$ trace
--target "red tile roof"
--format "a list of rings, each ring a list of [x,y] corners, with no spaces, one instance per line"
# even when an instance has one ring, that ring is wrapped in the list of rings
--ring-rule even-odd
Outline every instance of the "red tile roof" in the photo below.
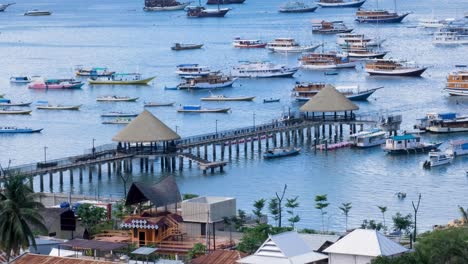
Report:
[[[63,257],[50,256],[44,255],[39,255],[29,253],[19,257],[11,263],[14,264],[70,264],[112,264],[113,262],[88,259],[82,259]]]
[[[191,264],[236,264],[236,261],[248,255],[246,254],[238,251],[232,250],[217,250],[215,251],[210,253],[206,255],[196,258],[191,261]]]

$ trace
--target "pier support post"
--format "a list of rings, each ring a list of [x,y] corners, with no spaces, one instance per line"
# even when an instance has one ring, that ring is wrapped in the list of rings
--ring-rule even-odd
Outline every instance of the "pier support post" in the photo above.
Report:
[[[29,178],[29,185],[30,189],[34,191],[34,184],[33,183],[34,177],[32,176],[27,177]]]
[[[148,172],[149,170],[149,158],[145,158],[144,160],[145,164],[145,171]]]
[[[216,143],[213,143],[212,145],[212,149],[213,159],[211,160],[215,161],[216,159]]]
[[[324,124],[320,127],[322,127],[322,138],[324,138],[326,133],[325,130],[326,129],[325,126],[327,125]]]
[[[334,130],[334,141],[337,142],[338,142],[338,133],[339,135],[338,125],[335,125]]]
[[[189,168],[192,168],[192,160],[190,159],[188,160],[189,166]]]
[[[251,152],[255,151],[254,150],[254,141],[255,137],[252,136],[250,139],[250,142]]]
[[[280,138],[280,147],[283,147],[283,133],[281,132],[279,132]]]
[[[269,145],[270,137],[269,136],[271,135],[267,134],[266,135],[266,141],[265,146],[266,150],[269,150]]]
[[[340,139],[343,138],[343,124],[340,124],[339,127],[339,135]]]
[[[49,174],[49,187],[51,192],[54,192],[52,191],[53,189],[53,174],[51,171]]]
[[[176,169],[176,158],[174,157],[171,158],[172,162],[172,171],[175,171]]]
[[[154,164],[155,160],[153,159],[151,159],[150,162],[150,172],[153,173],[154,173]],[[131,174],[131,169],[130,172]]]
[[[200,146],[197,146],[196,149],[197,157],[201,157],[200,152]]]
[[[286,143],[288,147],[291,145],[290,131],[285,131]]]
[[[293,134],[293,138],[294,146],[297,146],[298,138],[298,130],[297,131],[296,129],[291,131]]]
[[[261,152],[262,146],[262,136],[260,135],[256,136],[258,137],[258,152]],[[266,140],[268,140],[268,137],[265,137]]]
[[[43,180],[44,175],[42,173],[40,176],[40,192],[43,192],[44,190],[44,181],[43,183],[44,179]]]
[[[247,140],[248,139],[244,138],[244,155],[247,156]]]
[[[273,136],[273,146],[276,147],[277,147],[277,133],[274,133]]]
[[[98,165],[98,179],[101,179],[102,173],[102,165],[100,162]]]
[[[164,157],[162,157],[160,158],[161,170],[164,170]]]
[[[143,158],[140,158],[140,172],[143,172],[144,168],[144,163]]]
[[[111,176],[111,164],[109,163],[107,163],[107,172],[109,179]]]
[[[204,146],[204,159],[207,160],[208,160],[208,148],[206,144]]]
[[[91,166],[89,166],[88,169],[88,174],[89,180],[91,183],[92,179],[92,171],[93,167]]]
[[[129,166],[129,172],[132,173],[133,171],[133,161],[131,158],[128,160]]]
[[[363,130],[363,124],[358,125],[360,126],[360,130],[358,131],[362,132]]]
[[[59,174],[59,183],[61,187],[63,184],[63,171],[60,171]]]
[[[221,160],[224,160],[225,148],[224,142],[222,142],[220,146],[221,152]]]
[[[232,146],[229,142],[228,149],[228,154],[230,160],[232,157]]]
[[[331,141],[332,137],[332,125],[331,124],[327,127],[329,128],[328,131],[328,137]]]
[[[70,180],[70,184],[73,185],[74,179],[73,174],[73,170],[71,169],[69,170]]]
[[[179,156],[179,171],[182,171],[183,169],[183,164],[184,160],[183,162],[183,157],[181,156]]]
[[[83,167],[79,167],[79,182],[81,183],[83,180]]]

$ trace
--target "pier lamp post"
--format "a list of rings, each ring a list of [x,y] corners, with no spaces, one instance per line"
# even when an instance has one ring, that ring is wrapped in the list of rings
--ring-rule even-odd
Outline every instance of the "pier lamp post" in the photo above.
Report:
[[[94,137],[92,140],[92,154],[94,159],[95,157],[95,151],[96,153],[95,144],[96,139]]]
[[[46,146],[44,146],[44,163],[48,162],[47,161],[47,151],[48,147]]]

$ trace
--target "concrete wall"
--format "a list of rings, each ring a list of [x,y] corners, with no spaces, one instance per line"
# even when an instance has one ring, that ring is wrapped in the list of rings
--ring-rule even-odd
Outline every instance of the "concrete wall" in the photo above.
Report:
[[[184,221],[191,222],[206,223],[207,221],[212,222],[217,222],[222,221],[223,217],[230,217],[236,215],[236,200],[232,198],[221,199],[218,197],[201,197],[193,199],[182,202],[181,208],[182,214]]]
[[[181,228],[183,233],[185,233],[190,237],[196,237],[201,236],[201,223],[184,222],[180,225],[180,229]]]
[[[334,254],[329,254],[329,264],[370,264],[373,257],[365,256],[354,255]]]

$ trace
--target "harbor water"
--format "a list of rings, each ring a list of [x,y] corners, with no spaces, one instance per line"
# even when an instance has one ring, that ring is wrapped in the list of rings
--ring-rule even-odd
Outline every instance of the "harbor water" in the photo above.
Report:
[[[44,160],[44,146],[48,160],[77,154],[92,147],[94,138],[96,145],[108,144],[122,126],[103,125],[100,115],[108,111],[142,112],[144,101],[176,102],[176,106],[147,109],[183,137],[269,122],[288,110],[297,111],[300,105],[291,98],[291,90],[297,81],[325,82],[340,85],[359,84],[361,88],[385,87],[371,96],[367,102],[359,102],[359,113],[402,114],[403,118],[402,130],[412,131],[417,119],[429,112],[451,111],[468,114],[468,99],[450,97],[442,92],[447,74],[455,69],[454,65],[468,63],[468,46],[436,47],[431,44],[433,30],[416,28],[419,19],[432,17],[449,18],[461,17],[468,8],[468,2],[464,0],[421,1],[417,0],[399,1],[398,10],[413,12],[401,24],[363,25],[354,22],[355,9],[318,9],[315,13],[295,14],[281,14],[277,11],[283,0],[248,0],[243,5],[234,5],[225,18],[188,19],[183,12],[150,13],[142,11],[143,1],[102,1],[20,0],[0,15],[0,50],[2,65],[0,69],[0,93],[14,102],[46,100],[53,104],[82,104],[80,111],[43,111],[34,109],[30,116],[0,116],[0,124],[44,128],[41,134],[0,135],[0,164],[5,167],[10,159],[12,166]],[[382,219],[378,206],[388,206],[387,223],[396,212],[412,213],[411,203],[421,192],[422,198],[418,221],[420,228],[427,230],[434,224],[443,224],[459,216],[457,206],[468,206],[468,178],[465,172],[468,168],[468,157],[459,157],[450,165],[428,170],[421,169],[426,155],[388,156],[380,149],[342,149],[316,153],[308,146],[304,146],[301,155],[271,161],[262,159],[259,153],[231,160],[224,173],[203,175],[197,167],[182,172],[164,173],[157,170],[150,174],[134,170],[131,180],[151,183],[169,174],[175,175],[182,192],[203,195],[236,197],[238,209],[251,210],[253,201],[262,198],[271,198],[287,184],[287,197],[299,196],[301,221],[299,227],[321,228],[320,212],[314,208],[314,195],[328,194],[329,201],[327,226],[331,230],[343,231],[345,219],[337,207],[346,202],[353,202],[348,226],[357,226],[365,219]],[[164,86],[173,87],[181,81],[174,73],[176,64],[197,63],[226,73],[241,61],[266,61],[293,66],[298,64],[298,55],[271,53],[263,49],[234,49],[231,43],[234,37],[268,41],[280,37],[292,37],[302,43],[324,43],[324,50],[336,50],[335,36],[312,35],[310,26],[313,19],[342,20],[356,32],[386,39],[382,49],[389,51],[388,57],[410,60],[430,67],[420,78],[369,77],[363,70],[361,65],[352,70],[340,70],[337,76],[324,75],[322,71],[299,71],[294,78],[238,80],[233,87],[212,92],[229,96],[257,96],[254,102],[201,103],[207,107],[230,107],[233,112],[226,114],[178,114],[175,107],[187,104],[200,104],[200,98],[210,94],[206,91],[183,91],[165,90]],[[84,86],[81,90],[40,91],[9,83],[9,76],[38,75],[50,78],[68,78],[74,75],[73,68],[78,64],[89,66],[106,66],[118,72],[139,72],[146,76],[158,76],[150,86]],[[121,178],[114,176],[70,185],[66,176],[62,188],[56,180],[52,191],[115,197],[123,196],[123,184]],[[133,96],[141,98],[136,103],[98,103],[95,98],[104,95]],[[169,49],[174,42],[189,43],[204,43],[204,49],[176,52]],[[428,141],[460,139],[468,136],[463,134],[422,136]],[[51,10],[54,14],[44,17],[27,17],[22,14],[31,9]],[[263,104],[263,98],[281,98],[280,103]],[[393,9],[393,1],[380,1],[379,7]],[[395,197],[398,191],[408,193],[404,201]],[[376,1],[369,0],[363,7],[376,8]],[[35,188],[39,185],[36,177]]]

